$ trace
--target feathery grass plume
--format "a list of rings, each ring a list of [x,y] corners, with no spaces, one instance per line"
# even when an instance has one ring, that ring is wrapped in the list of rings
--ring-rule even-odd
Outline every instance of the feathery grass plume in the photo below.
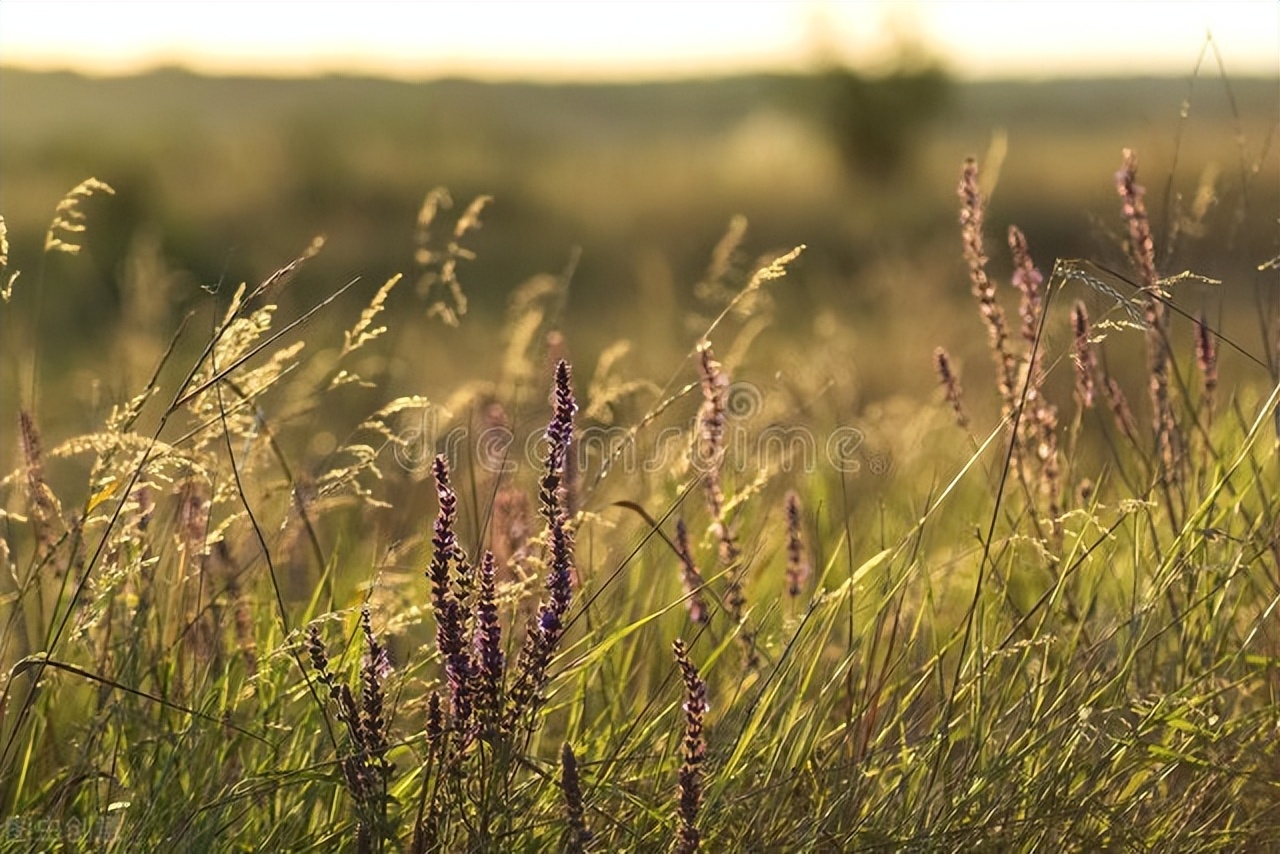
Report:
[[[575,574],[573,533],[559,492],[566,458],[570,451],[576,405],[571,383],[571,372],[567,361],[557,363],[554,385],[555,409],[546,431],[548,447],[543,476],[540,487],[540,498],[548,524],[549,564],[545,584],[547,597],[529,623],[518,659],[515,678],[508,695],[504,730],[513,730],[519,718],[538,705],[540,692],[546,680],[546,670],[563,634],[565,616],[572,601],[572,580]]]
[[[485,195],[477,196],[458,219],[440,247],[433,246],[432,225],[440,209],[452,207],[452,199],[445,188],[434,188],[427,195],[417,217],[415,262],[421,270],[417,286],[418,293],[425,297],[435,297],[428,307],[428,317],[438,317],[448,325],[457,326],[461,317],[467,313],[468,302],[457,275],[459,261],[474,260],[475,254],[461,245],[461,241],[470,232],[481,227],[480,216],[492,197]]]
[[[996,363],[998,388],[1007,416],[1016,404],[1016,373],[1015,362],[1008,346],[1008,334],[1003,310],[996,298],[996,290],[986,271],[987,258],[984,247],[983,230],[985,215],[985,200],[978,183],[978,163],[973,157],[966,159],[958,189],[961,205],[960,219],[963,245],[963,256],[967,265],[973,293],[979,304],[980,314],[989,331],[990,346]]]
[[[688,529],[682,517],[677,517],[675,544],[681,567],[681,578],[686,597],[690,618],[694,623],[704,624],[710,620],[710,612],[701,591],[704,583],[694,559],[689,541]]]
[[[584,854],[593,836],[586,825],[577,760],[569,743],[564,741],[561,752],[561,775],[560,780],[565,803],[567,826],[563,850],[568,854]]]
[[[58,536],[55,530],[55,521],[61,519],[61,508],[57,499],[45,480],[40,434],[31,413],[25,409],[19,411],[20,439],[23,453],[32,521],[39,555],[45,555],[53,548]]]
[[[701,281],[696,284],[694,290],[695,297],[700,301],[718,306],[731,303],[735,295],[735,291],[728,283],[735,269],[740,263],[740,250],[748,228],[748,219],[740,214],[732,217],[724,233],[714,248],[706,271]]]
[[[692,854],[700,849],[701,837],[697,822],[703,792],[702,777],[706,754],[706,745],[704,733],[704,718],[707,711],[706,686],[697,669],[690,659],[683,639],[673,641],[673,652],[680,669],[684,688],[684,701],[685,725],[682,746],[682,764],[678,774],[677,813],[678,824],[673,849],[676,854]]]
[[[473,641],[477,671],[475,682],[475,715],[483,733],[490,731],[500,722],[505,659],[502,647],[502,635],[496,602],[495,559],[491,551],[484,551],[478,571],[478,587],[475,599],[474,618],[475,629]]]
[[[387,326],[374,326],[374,321],[387,305],[387,298],[401,278],[401,274],[397,273],[379,288],[360,315],[360,320],[356,320],[356,325],[342,334],[342,352],[337,353],[339,361],[350,355],[387,332]],[[357,375],[345,370],[340,370],[329,383],[329,389],[350,383],[369,385]]]
[[[787,563],[786,568],[787,594],[794,598],[800,594],[808,580],[811,570],[802,539],[802,515],[799,495],[792,489],[785,496],[785,511],[787,522]]]
[[[939,347],[934,350],[934,366],[947,400],[954,412],[957,424],[963,429],[969,429],[969,420],[962,406],[963,396],[962,389],[951,362],[950,356],[944,348]]]
[[[1116,188],[1122,200],[1122,214],[1127,224],[1128,234],[1126,249],[1131,262],[1138,272],[1143,292],[1143,308],[1148,356],[1149,388],[1153,410],[1152,421],[1158,459],[1165,479],[1176,477],[1174,466],[1178,456],[1176,445],[1178,434],[1174,418],[1170,393],[1166,311],[1161,299],[1163,295],[1155,267],[1154,245],[1144,200],[1145,188],[1137,182],[1137,158],[1133,151],[1126,148],[1123,152],[1123,164],[1116,174]]]
[[[1090,337],[1090,329],[1087,309],[1082,301],[1077,301],[1073,306],[1071,316],[1074,336],[1073,353],[1073,360],[1075,367],[1075,391],[1078,404],[1082,409],[1092,408],[1095,402],[1095,377],[1098,371],[1097,360]]]
[[[342,495],[352,495],[365,505],[384,508],[386,504],[374,498],[364,479],[381,480],[380,456],[388,449],[397,454],[403,454],[399,461],[416,461],[419,449],[414,445],[423,437],[416,430],[416,424],[406,424],[406,413],[415,410],[422,412],[423,419],[435,407],[427,398],[419,396],[407,396],[394,399],[363,420],[351,433],[352,439],[338,447],[330,456],[334,459],[351,460],[341,465],[333,464],[316,479],[314,492],[318,499],[333,500]]]
[[[616,414],[615,409],[622,401],[641,392],[649,392],[656,398],[662,398],[661,389],[649,380],[625,380],[617,375],[616,366],[632,349],[632,342],[623,338],[608,346],[598,357],[596,367],[588,389],[584,418],[607,425],[614,423]]]
[[[1197,318],[1195,344],[1197,365],[1202,378],[1203,388],[1202,405],[1206,412],[1212,414],[1215,393],[1218,382],[1218,347],[1216,337],[1210,328],[1203,313]]]
[[[0,215],[0,301],[9,302],[12,296],[14,284],[19,275],[18,271],[9,272],[9,246],[7,228],[4,218]]]
[[[46,233],[44,245],[44,252],[54,251],[75,255],[82,250],[77,238],[86,230],[84,213],[80,204],[98,192],[114,196],[115,190],[107,184],[94,178],[89,178],[76,186],[61,199],[55,209],[54,217]]]
[[[433,461],[433,472],[439,505],[438,513],[433,526],[432,554],[427,573],[431,588],[432,605],[436,623],[436,644],[445,668],[450,690],[450,711],[452,723],[461,735],[470,727],[473,708],[472,696],[474,665],[467,642],[465,603],[459,599],[458,579],[469,574],[465,554],[458,542],[454,527],[457,509],[457,497],[450,484],[447,460],[438,454]]]
[[[367,307],[363,310],[357,323],[349,330],[344,332],[344,344],[339,356],[340,359],[379,337],[387,331],[387,326],[372,327],[373,322],[384,309],[386,300],[395,286],[402,278],[402,274],[395,274],[377,291]]]
[[[533,277],[519,285],[509,297],[501,334],[504,347],[499,380],[495,389],[495,397],[500,400],[516,400],[539,375],[540,366],[536,364],[534,353],[540,340],[544,341],[550,351],[552,342],[541,339],[547,314],[556,314],[556,305],[562,305],[566,293],[564,280],[560,277],[544,274]],[[542,354],[550,358],[550,354],[543,350]]]

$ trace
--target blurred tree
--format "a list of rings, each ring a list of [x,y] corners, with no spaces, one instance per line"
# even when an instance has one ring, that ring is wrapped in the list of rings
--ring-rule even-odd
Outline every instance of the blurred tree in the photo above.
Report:
[[[915,139],[922,127],[941,114],[949,99],[951,84],[949,77],[939,66],[933,65],[914,69],[901,69],[885,76],[867,77],[845,67],[832,68],[824,74],[823,85],[830,129],[845,165],[851,172],[880,181],[887,181],[897,177],[909,160]]]
[[[891,6],[879,26],[881,48],[859,57],[856,68],[846,61],[848,55],[841,25],[819,6],[810,23],[813,54],[818,71],[818,119],[832,138],[848,173],[880,182],[895,180],[909,163],[914,142],[928,123],[941,115],[952,95],[952,80],[930,47],[922,40],[922,31],[910,10],[903,11]]]

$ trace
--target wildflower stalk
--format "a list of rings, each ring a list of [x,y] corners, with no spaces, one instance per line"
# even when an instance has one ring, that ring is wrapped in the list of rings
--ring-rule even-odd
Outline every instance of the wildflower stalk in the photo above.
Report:
[[[985,214],[985,199],[978,185],[978,164],[973,157],[965,161],[958,192],[961,202],[960,218],[964,259],[967,265],[973,293],[978,302],[981,316],[988,329],[990,346],[997,369],[997,383],[1006,416],[1013,411],[1016,401],[1016,371],[1014,358],[1008,347],[1008,333],[1003,310],[996,298],[996,290],[986,271],[987,257],[984,247],[983,230]]]
[[[586,824],[577,760],[569,742],[562,744],[561,757],[561,775],[560,780],[565,803],[567,829],[564,850],[567,854],[585,854],[592,835]]]
[[[934,366],[947,401],[951,406],[955,416],[957,424],[963,429],[968,429],[969,421],[963,407],[963,392],[949,355],[943,347],[937,347],[934,352]]]
[[[1197,366],[1202,380],[1202,396],[1201,405],[1208,417],[1212,417],[1216,389],[1218,382],[1218,349],[1216,337],[1202,313],[1196,320],[1196,337],[1195,342]]]
[[[673,642],[673,652],[681,672],[685,698],[682,707],[685,714],[685,725],[682,746],[682,764],[678,774],[677,811],[677,828],[673,849],[676,854],[692,854],[701,848],[701,834],[697,822],[703,793],[702,778],[706,755],[706,746],[704,732],[704,718],[707,711],[705,683],[689,657],[684,642],[678,639]]]
[[[1162,480],[1166,482],[1176,478],[1175,464],[1178,458],[1177,440],[1178,435],[1173,413],[1170,386],[1167,318],[1154,260],[1154,244],[1144,200],[1145,188],[1137,182],[1137,158],[1133,151],[1126,148],[1123,152],[1123,164],[1116,174],[1117,191],[1122,201],[1122,213],[1129,231],[1126,247],[1130,260],[1138,273],[1143,295],[1143,309],[1146,332],[1150,399],[1152,403],[1152,426],[1155,439],[1156,455]]]
[[[447,461],[441,454],[433,460],[433,472],[439,505],[439,510],[433,528],[431,560],[427,572],[431,587],[432,605],[436,622],[436,640],[438,652],[444,664],[450,691],[450,713],[453,725],[461,735],[470,727],[473,709],[473,673],[475,669],[466,640],[467,636],[465,602],[459,597],[467,585],[454,579],[470,575],[463,550],[458,543],[454,527],[456,516],[457,497],[451,486]]]
[[[1095,378],[1098,371],[1097,361],[1090,338],[1090,326],[1087,310],[1083,302],[1077,301],[1073,307],[1071,317],[1074,341],[1073,346],[1073,359],[1075,367],[1075,394],[1078,406],[1081,410],[1092,408],[1095,402]]]
[[[680,563],[682,585],[685,590],[690,619],[696,623],[705,624],[710,618],[710,612],[701,591],[704,582],[695,562],[690,545],[687,526],[682,517],[676,520],[675,544]]]
[[[575,571],[573,533],[560,490],[560,485],[570,450],[576,405],[571,385],[571,375],[568,363],[561,360],[556,369],[554,392],[555,409],[547,430],[548,448],[540,492],[543,513],[548,522],[549,566],[545,582],[547,597],[530,623],[518,658],[515,679],[508,694],[503,729],[511,732],[519,719],[538,705],[538,694],[546,682],[546,670],[564,632],[564,617],[570,607],[572,596],[572,581]]]
[[[497,611],[495,581],[496,568],[493,553],[485,551],[480,565],[475,610],[474,648],[477,667],[475,711],[482,733],[490,731],[500,720],[505,659],[502,647],[502,634]]]
[[[790,491],[786,494],[784,505],[787,524],[787,544],[786,589],[789,596],[793,598],[799,596],[807,582],[810,574],[810,565],[806,555],[801,533],[802,524],[800,499],[796,491]]]
[[[718,542],[720,563],[728,569],[723,599],[730,618],[741,628],[739,637],[745,651],[747,665],[754,668],[759,662],[754,633],[745,623],[746,600],[743,593],[741,552],[734,532],[727,519],[726,502],[721,479],[721,468],[725,454],[726,397],[730,381],[713,354],[710,342],[703,340],[698,347],[703,402],[698,415],[698,435],[695,442],[695,462],[702,475],[706,503],[711,520],[712,531]]]

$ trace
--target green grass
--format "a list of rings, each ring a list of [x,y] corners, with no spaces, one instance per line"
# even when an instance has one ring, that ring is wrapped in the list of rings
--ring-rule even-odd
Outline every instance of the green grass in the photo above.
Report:
[[[0,547],[0,851],[689,850],[696,835],[706,851],[1266,851],[1280,835],[1277,670],[1280,541],[1276,429],[1275,302],[1259,304],[1268,350],[1221,340],[1217,394],[1208,396],[1173,284],[1162,337],[1125,308],[1046,264],[1040,314],[1005,315],[1016,382],[1003,405],[974,359],[964,374],[973,426],[957,428],[944,400],[901,397],[855,411],[839,319],[812,318],[812,338],[770,339],[805,254],[747,253],[739,230],[714,249],[694,317],[662,316],[679,350],[638,339],[589,363],[572,358],[577,329],[560,323],[570,277],[536,278],[513,294],[502,328],[422,320],[429,303],[457,307],[450,264],[467,262],[473,226],[439,213],[418,238],[435,252],[412,271],[426,283],[413,314],[386,309],[414,280],[351,284],[368,306],[361,317],[339,317],[341,288],[303,289],[311,252],[257,287],[205,298],[176,330],[133,327],[95,355],[151,377],[127,388],[100,365],[106,401],[74,421],[66,387],[42,381],[60,357],[40,324],[81,233],[62,227],[2,307],[9,354],[6,432],[23,456],[4,480]],[[1072,397],[1071,300],[1087,295],[1097,337],[1137,415],[1129,436],[1106,409]],[[1152,426],[1143,357],[1162,347],[1175,453],[1163,460]],[[484,699],[471,633],[491,603],[506,660],[494,695]],[[1142,274],[1076,263],[1068,267],[1135,299]],[[676,520],[685,520],[702,588],[683,587]],[[983,336],[977,310],[946,326],[950,344]],[[441,513],[436,453],[449,463],[457,510]],[[498,553],[491,598],[477,574],[485,548]],[[395,367],[420,358],[430,401]],[[573,395],[577,405],[569,456],[556,456]],[[785,592],[799,555],[812,569],[796,597]],[[572,391],[552,377],[560,358],[574,364]],[[992,280],[1009,268],[1002,251],[989,247]],[[787,491],[799,496],[799,529],[788,527]],[[706,599],[709,621],[691,620],[692,595]],[[62,210],[64,226],[88,210],[84,198]],[[565,781],[565,744],[572,750],[578,785]],[[469,717],[458,712],[458,683],[476,705]]]

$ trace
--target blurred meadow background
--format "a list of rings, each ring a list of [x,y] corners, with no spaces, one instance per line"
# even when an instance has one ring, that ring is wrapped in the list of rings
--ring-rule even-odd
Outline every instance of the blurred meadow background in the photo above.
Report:
[[[1277,516],[1273,427],[1260,441],[1249,429],[1280,376],[1280,84],[1277,6],[1267,2],[1146,4],[846,3],[539,4],[285,4],[6,3],[0,6],[0,196],[12,293],[0,307],[0,520],[6,576],[0,581],[0,805],[22,850],[78,850],[87,827],[110,827],[103,848],[212,850],[582,850],[561,741],[582,752],[597,850],[664,850],[690,850],[689,769],[701,764],[680,748],[673,638],[692,636],[679,567],[697,562],[726,595],[727,617],[693,651],[712,693],[705,830],[713,850],[1122,850],[1245,850],[1279,826],[1275,773],[1233,762],[1261,749],[1275,759]],[[574,625],[523,740],[509,726],[432,751],[429,694],[458,689],[425,580],[441,494],[435,453],[452,466],[469,569],[492,547],[512,663],[563,525],[576,539]],[[1078,409],[1071,306],[1109,322],[1106,373],[1127,389],[1145,431],[1151,362],[1107,286],[1136,299],[1141,283],[1116,182],[1126,148],[1135,152],[1171,319],[1165,345],[1182,384],[1193,385],[1198,315],[1220,340],[1215,421],[1201,392],[1187,393],[1186,448],[1226,444],[1173,478],[1157,447]],[[1035,393],[1058,402],[1065,500],[1047,499],[1003,449],[1002,400],[963,250],[956,188],[967,156],[979,162],[991,263],[1013,340],[1020,342],[1004,229],[1018,224],[1048,287]],[[973,734],[996,700],[983,693],[999,657],[1055,676],[1053,711],[1069,724],[1105,707],[1140,729],[1140,704],[1190,685],[1187,708],[1221,703],[1207,752],[1162,741],[1161,766],[1130,766],[1091,741],[1029,745]],[[345,707],[301,690],[323,675],[306,624],[358,653],[362,604],[391,651],[396,768],[379,777],[385,800],[335,757],[383,753],[332,736]],[[532,515],[553,373],[560,358],[572,363],[583,452],[543,501],[547,524]],[[1212,564],[1257,573],[1228,616],[1188,618],[1226,589],[1157,582],[1139,608],[1141,574],[1179,571],[1210,542],[1240,553]],[[694,462],[722,367],[731,432],[780,437],[764,456],[730,452],[719,506]],[[1080,543],[1115,508],[1139,521],[1112,569],[1066,594],[1061,567],[1094,554]],[[967,426],[958,427],[935,368],[940,345],[964,384]],[[1136,689],[1104,697],[1070,675],[1115,666]],[[1083,782],[1054,764],[1075,751],[1107,756]],[[1227,757],[1235,803],[1212,801],[1214,756]],[[798,495],[807,560],[790,551],[788,491]],[[1166,649],[1152,606],[1197,629]],[[477,768],[493,772],[510,807],[495,819]],[[1005,467],[1024,476],[1017,511],[1001,504]],[[1238,500],[1222,519],[1196,515],[1224,489]],[[1053,274],[1060,259],[1101,278],[1102,288]],[[1251,487],[1228,481],[1236,450],[1248,453]],[[1168,821],[1168,804],[1195,803],[1200,823]],[[987,655],[981,627],[1022,643]],[[259,325],[222,356],[234,320]],[[977,609],[988,560],[1000,591]],[[1251,671],[1224,673],[1248,637]],[[811,720],[813,743],[786,742],[798,720]],[[807,600],[782,591],[808,565]],[[779,278],[757,274],[800,245]],[[110,186],[61,201],[90,176]],[[777,809],[751,807],[781,779]],[[684,714],[701,709],[686,669]],[[483,437],[497,425],[510,439],[494,452]],[[168,442],[157,465],[139,440]],[[674,531],[689,517],[695,555]],[[148,720],[181,735],[149,740]],[[470,771],[432,769],[442,755]],[[705,335],[721,364],[700,360]]]
[[[459,267],[473,322],[452,330],[421,322],[428,304],[409,281],[387,303],[406,346],[395,348],[397,386],[437,394],[456,382],[455,365],[492,375],[500,352],[486,333],[502,322],[512,291],[534,276],[572,271],[560,312],[576,356],[588,363],[620,336],[646,341],[632,356],[641,375],[666,372],[698,330],[688,322],[714,248],[735,215],[745,217],[744,258],[807,245],[798,274],[773,294],[779,320],[762,341],[768,346],[837,339],[851,383],[840,390],[851,409],[906,391],[918,397],[934,385],[925,358],[939,342],[976,355],[984,344],[955,321],[969,300],[953,235],[955,175],[964,156],[983,159],[999,222],[1020,224],[1046,268],[1057,258],[1118,259],[1113,174],[1124,146],[1139,151],[1159,226],[1170,232],[1183,219],[1198,220],[1162,249],[1165,272],[1191,271],[1229,283],[1222,289],[1186,294],[1193,308],[1254,307],[1255,268],[1274,247],[1277,189],[1276,76],[1235,71],[1229,45],[1210,44],[1194,29],[1157,75],[1124,55],[1076,80],[1037,69],[1033,79],[968,79],[965,66],[872,4],[851,4],[840,19],[810,18],[791,73],[761,72],[745,58],[741,73],[639,81],[559,79],[554,64],[532,80],[446,78],[409,82],[345,73],[290,79],[199,74],[172,67],[107,77],[6,67],[0,78],[0,193],[15,265],[38,255],[56,200],[88,175],[108,182],[117,192],[93,201],[83,256],[60,259],[39,320],[47,371],[71,381],[42,405],[81,404],[105,381],[105,401],[139,388],[149,375],[151,351],[120,364],[126,370],[91,379],[103,350],[139,335],[166,341],[177,320],[220,285],[223,301],[237,283],[260,281],[322,234],[327,246],[281,300],[306,302],[338,281],[362,276],[347,304],[359,305],[393,272],[415,275],[415,220],[428,191],[447,187],[459,213],[479,194],[494,198],[468,244],[477,256]],[[867,69],[837,41],[850,17],[859,35],[881,34]],[[994,6],[980,25],[991,33],[985,51],[1007,50],[1020,33]],[[558,8],[546,26],[573,29],[572,9]],[[1239,17],[1269,21],[1256,5],[1240,4]],[[29,346],[30,326],[10,346]],[[1039,26],[1062,25],[1060,9]]]

